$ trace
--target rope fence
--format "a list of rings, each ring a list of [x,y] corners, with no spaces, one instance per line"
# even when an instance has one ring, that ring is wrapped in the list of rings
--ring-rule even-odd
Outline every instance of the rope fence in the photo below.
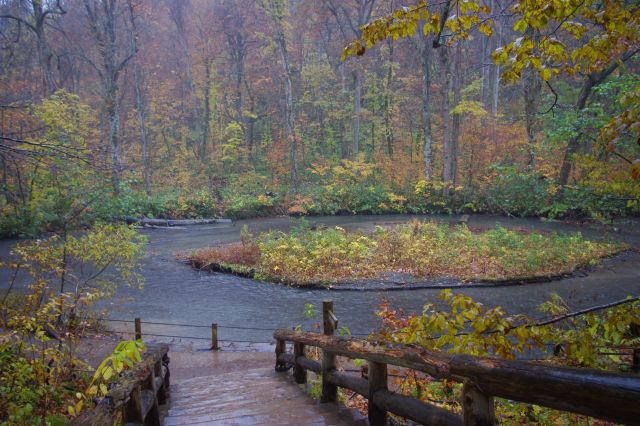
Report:
[[[142,324],[175,327],[179,327],[203,329],[211,329],[211,337],[172,334],[150,333],[144,332],[145,337],[146,336],[211,341],[211,350],[219,350],[219,343],[236,343],[259,344],[275,344],[275,340],[270,341],[248,340],[222,339],[218,339],[218,329],[227,329],[253,331],[266,331],[271,332],[282,327],[277,326],[271,327],[255,327],[232,325],[222,325],[214,323],[210,325],[175,323],[156,321],[142,321],[139,317],[132,320],[113,318],[98,318],[99,321],[110,322],[115,322],[127,324],[134,324],[134,331],[112,330],[113,333],[121,335],[135,335],[135,339],[141,339],[143,334],[142,331]],[[349,333],[350,335],[364,337],[369,336],[369,334],[359,333]]]

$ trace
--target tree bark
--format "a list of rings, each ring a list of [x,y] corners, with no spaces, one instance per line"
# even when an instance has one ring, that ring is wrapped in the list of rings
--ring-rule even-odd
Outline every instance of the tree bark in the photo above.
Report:
[[[285,3],[281,0],[270,0],[263,6],[271,17],[274,25],[274,40],[280,55],[282,69],[284,74],[285,112],[284,116],[285,132],[286,138],[289,144],[290,166],[290,181],[292,192],[297,195],[298,189],[298,151],[294,122],[292,75],[289,56],[284,29]]]
[[[454,114],[452,118],[452,134],[451,138],[452,148],[452,161],[451,170],[453,186],[457,186],[458,181],[457,177],[458,173],[459,138],[460,130],[460,114]],[[455,62],[455,72],[453,78],[454,109],[461,101],[461,89],[463,77],[462,54],[462,41],[458,41],[456,45]]]
[[[108,125],[108,137],[110,145],[112,162],[111,169],[111,180],[114,194],[119,194],[122,168],[121,150],[119,136],[120,124],[118,95],[119,89],[118,85],[120,74],[129,60],[134,57],[136,50],[131,50],[124,55],[119,55],[120,48],[117,36],[118,32],[117,27],[118,19],[121,15],[118,5],[118,0],[84,0],[85,10],[89,25],[100,52],[102,63],[101,68],[97,67],[101,80],[103,89],[104,109]]]
[[[392,116],[392,106],[393,100],[392,96],[393,94],[392,90],[393,72],[393,64],[394,44],[392,40],[389,40],[388,44],[389,52],[384,99],[384,131],[388,157],[393,157],[393,141],[394,137],[392,124],[391,120]]]
[[[523,78],[525,120],[527,136],[527,167],[532,170],[535,166],[536,135],[539,121],[538,116],[538,109],[541,87],[541,80],[537,70],[529,68],[525,70]],[[539,39],[540,33],[530,27],[527,31],[527,36],[535,40]]]
[[[452,163],[451,127],[449,93],[452,86],[451,63],[449,59],[449,46],[440,46],[441,73],[443,74],[443,79],[441,87],[442,104],[443,136],[443,181],[445,184],[443,191],[446,196],[449,192],[449,188],[447,184],[451,184]]]
[[[356,59],[353,73],[354,79],[354,111],[352,133],[352,155],[356,157],[359,151],[360,129],[361,101],[361,96],[362,86],[360,66],[359,60]]]
[[[423,135],[424,177],[428,182],[432,177],[432,145],[431,116],[430,106],[431,100],[431,68],[432,56],[431,47],[429,44],[429,40],[425,38],[420,49],[420,54],[422,73],[422,107]]]
[[[500,80],[500,76],[501,68],[499,64],[492,63],[493,80],[492,83],[492,97],[490,113],[492,118],[496,117],[498,112],[499,98]],[[497,35],[496,44],[494,45],[494,49],[502,45],[503,24],[504,24],[502,17],[497,19],[496,23],[497,31]]]
[[[204,93],[203,118],[203,131],[200,156],[203,162],[206,159],[208,142],[209,141],[210,129],[211,108],[210,101],[211,79],[211,64],[209,58],[205,56],[204,60],[205,82],[205,86],[203,89]]]
[[[141,154],[143,166],[143,173],[145,185],[145,191],[147,195],[151,195],[151,169],[148,150],[148,134],[146,126],[146,97],[144,91],[144,77],[142,68],[137,58],[133,63],[133,80],[135,99],[140,136]],[[130,33],[130,45],[132,51],[137,51],[137,30],[135,24],[135,18],[132,5],[130,3],[129,8],[131,28]]]

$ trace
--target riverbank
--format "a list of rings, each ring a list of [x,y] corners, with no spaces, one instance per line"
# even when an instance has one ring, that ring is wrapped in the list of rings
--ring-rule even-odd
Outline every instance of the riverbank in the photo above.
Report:
[[[219,324],[219,339],[267,342],[272,340],[272,330],[276,328],[290,328],[299,324],[306,326],[311,322],[304,317],[305,304],[314,304],[318,310],[324,299],[335,299],[335,312],[342,325],[348,326],[353,334],[366,335],[378,326],[379,319],[375,313],[384,297],[391,305],[408,313],[420,313],[424,304],[434,302],[440,289],[418,289],[411,291],[336,291],[324,289],[293,288],[227,274],[198,271],[175,260],[174,253],[200,247],[224,245],[240,241],[240,230],[245,224],[254,235],[271,231],[287,232],[300,221],[285,216],[237,221],[230,224],[199,225],[185,228],[143,229],[139,231],[148,238],[147,253],[140,271],[145,280],[144,291],[125,287],[119,288],[115,299],[99,306],[110,311],[110,317],[131,320],[139,316],[145,321],[198,324],[206,327],[187,331],[173,326],[146,331],[161,334],[183,334],[201,337],[205,343],[210,337],[210,323]],[[556,292],[575,310],[640,294],[640,254],[633,252],[606,261],[586,275],[579,271],[572,276],[556,281],[513,286],[454,288],[452,292],[466,294],[489,307],[498,306],[513,314],[523,313],[538,317],[537,307]],[[627,243],[634,248],[640,248],[640,222],[625,220],[615,224],[620,233],[607,226],[480,215],[470,215],[468,225],[474,228],[493,228],[497,223],[506,228],[523,228],[548,232],[580,232],[588,239],[614,238]],[[451,223],[461,220],[457,215],[377,215],[373,216],[328,216],[307,218],[310,225],[340,226],[348,231],[371,232],[378,226],[393,225],[418,218],[439,223]],[[0,244],[0,257],[5,259],[17,240],[2,240]],[[4,292],[11,278],[6,269],[0,271],[0,292]],[[270,328],[271,332],[230,328],[225,326]],[[16,289],[29,280],[27,274],[19,274]]]

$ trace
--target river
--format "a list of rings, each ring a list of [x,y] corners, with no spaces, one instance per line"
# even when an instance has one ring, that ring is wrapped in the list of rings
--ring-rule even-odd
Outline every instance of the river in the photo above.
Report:
[[[332,299],[341,326],[346,325],[353,334],[366,334],[378,324],[375,312],[383,298],[388,298],[392,305],[408,312],[419,312],[425,303],[436,301],[438,290],[376,291],[341,291],[297,289],[224,274],[199,272],[175,260],[174,252],[238,241],[242,226],[246,224],[254,235],[270,229],[287,230],[297,220],[286,217],[240,220],[231,224],[202,225],[173,229],[141,229],[149,239],[147,254],[143,264],[144,288],[142,292],[126,288],[119,289],[117,297],[107,305],[111,318],[126,319],[140,317],[144,321],[206,325],[219,323],[219,339],[264,342],[270,341],[272,332],[267,330],[248,330],[226,327],[289,328],[299,324],[307,328],[314,322],[303,318],[304,305],[309,302],[320,308],[323,299]],[[554,292],[560,294],[574,310],[640,294],[640,254],[628,253],[620,258],[608,260],[585,276],[578,276],[551,282],[492,288],[467,288],[459,290],[488,306],[502,305],[507,312],[536,314],[536,307]],[[611,227],[570,225],[560,222],[544,222],[539,220],[485,216],[471,216],[468,226],[487,227],[498,223],[506,227],[542,229],[560,232],[582,232],[585,236],[594,238],[609,237],[623,240],[640,249],[640,224],[636,221],[629,221],[617,232]],[[381,216],[344,216],[307,218],[310,224],[321,223],[331,226],[339,225],[346,228],[372,229],[376,224],[406,221],[417,217],[404,215]],[[144,324],[143,332],[208,337],[208,329],[189,329]],[[419,216],[425,220],[456,221],[456,216]],[[0,256],[7,254],[14,241],[0,241]],[[0,286],[6,288],[6,274]]]

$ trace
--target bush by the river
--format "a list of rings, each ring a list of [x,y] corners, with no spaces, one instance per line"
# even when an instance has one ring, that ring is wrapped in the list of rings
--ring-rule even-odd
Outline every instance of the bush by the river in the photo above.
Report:
[[[452,277],[463,280],[501,280],[524,279],[569,274],[579,267],[597,264],[601,258],[625,249],[625,245],[611,242],[591,241],[578,234],[544,234],[526,231],[510,230],[499,226],[486,231],[473,231],[465,225],[452,226],[427,222],[414,221],[388,229],[377,227],[373,233],[348,232],[339,227],[313,230],[304,225],[288,233],[275,231],[260,235],[256,240],[245,237],[241,243],[221,248],[202,249],[194,252],[189,258],[196,267],[203,268],[212,265],[242,272],[253,270],[255,277],[277,282],[300,285],[337,282],[350,279],[375,279],[388,272],[407,274],[418,279],[428,279],[438,277]]]

